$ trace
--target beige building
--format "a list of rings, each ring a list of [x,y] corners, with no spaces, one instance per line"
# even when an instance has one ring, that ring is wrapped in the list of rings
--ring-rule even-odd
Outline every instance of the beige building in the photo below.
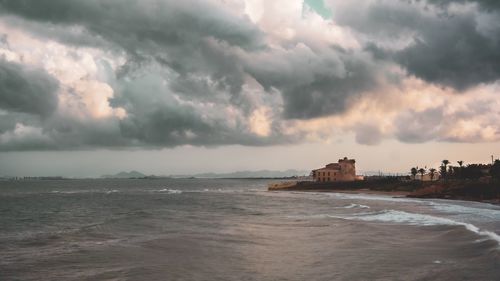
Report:
[[[343,159],[339,159],[338,163],[332,163],[328,164],[323,168],[317,169],[312,171],[311,174],[314,180],[318,182],[333,182],[352,181],[356,181],[355,160],[353,159],[349,159],[346,157]]]

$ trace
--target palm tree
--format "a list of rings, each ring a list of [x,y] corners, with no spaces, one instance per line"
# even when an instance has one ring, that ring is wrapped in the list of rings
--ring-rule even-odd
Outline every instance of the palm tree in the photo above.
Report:
[[[446,179],[447,173],[447,166],[450,162],[451,161],[444,159],[446,160],[442,160],[442,162],[441,171],[440,171],[443,178]]]
[[[411,169],[411,173],[413,177],[413,180],[417,179],[415,178],[417,173],[418,173],[418,167],[412,167]]]
[[[423,178],[426,171],[426,169],[422,168],[421,167],[418,171],[421,175],[421,181],[423,181]]]
[[[436,169],[432,168],[430,170],[429,168],[430,176],[431,181],[433,181],[435,175]]]
[[[459,171],[459,178],[463,178],[463,166],[462,168],[463,164],[463,161],[459,160],[461,161],[457,161],[457,162],[459,165],[460,166]]]

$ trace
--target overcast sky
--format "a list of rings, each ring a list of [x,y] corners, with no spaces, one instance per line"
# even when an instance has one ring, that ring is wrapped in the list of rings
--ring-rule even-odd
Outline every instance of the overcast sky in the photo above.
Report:
[[[490,155],[500,156],[500,2],[491,0],[371,0],[359,1],[337,0],[184,0],[0,0],[0,175],[43,175],[92,176],[134,169],[146,173],[169,174],[269,169],[312,169],[345,156],[356,158],[358,169],[367,171],[407,172],[411,166],[437,166],[442,159],[463,160],[467,163],[490,161]]]

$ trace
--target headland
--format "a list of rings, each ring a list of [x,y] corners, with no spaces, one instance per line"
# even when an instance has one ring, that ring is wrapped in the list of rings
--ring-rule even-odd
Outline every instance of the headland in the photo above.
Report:
[[[292,191],[315,192],[357,193],[370,194],[381,194],[398,197],[423,198],[476,201],[489,203],[500,204],[500,179],[499,175],[500,161],[496,160],[491,164],[470,164],[462,167],[462,161],[457,161],[461,167],[448,166],[449,161],[444,159],[439,174],[436,169],[429,168],[428,174],[426,169],[416,167],[411,169],[409,175],[397,176],[378,176],[364,177],[355,175],[354,159],[343,158],[338,163],[328,164],[323,168],[312,170],[311,175],[308,179],[299,181],[279,182],[269,183],[268,191]],[[421,174],[418,178],[417,173]]]

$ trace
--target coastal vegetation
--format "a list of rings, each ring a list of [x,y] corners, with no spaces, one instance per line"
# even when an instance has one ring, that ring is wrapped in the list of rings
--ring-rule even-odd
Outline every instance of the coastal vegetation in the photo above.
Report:
[[[409,197],[422,198],[434,198],[464,200],[480,201],[494,203],[500,203],[500,160],[497,160],[490,164],[479,164],[473,163],[467,164],[460,160],[456,161],[457,165],[452,165],[450,161],[446,159],[441,162],[440,168],[414,167],[410,168],[408,175],[398,176],[366,176],[363,180],[347,182],[317,182],[311,181],[295,182],[283,188],[283,186],[274,188],[270,185],[270,190],[326,191],[345,192],[385,192],[389,194],[400,195],[405,195]]]
[[[465,164],[463,160],[456,161],[459,166],[453,166],[449,160],[446,159],[441,161],[438,174],[436,168],[429,168],[428,178],[424,177],[424,169],[413,166],[410,170],[413,182],[418,182],[414,191],[408,195],[409,197],[428,198],[438,198],[468,200],[481,201],[486,201],[500,203],[500,160],[496,160],[490,164],[479,164],[473,163],[469,164]],[[420,174],[420,178],[416,180],[416,170]]]

